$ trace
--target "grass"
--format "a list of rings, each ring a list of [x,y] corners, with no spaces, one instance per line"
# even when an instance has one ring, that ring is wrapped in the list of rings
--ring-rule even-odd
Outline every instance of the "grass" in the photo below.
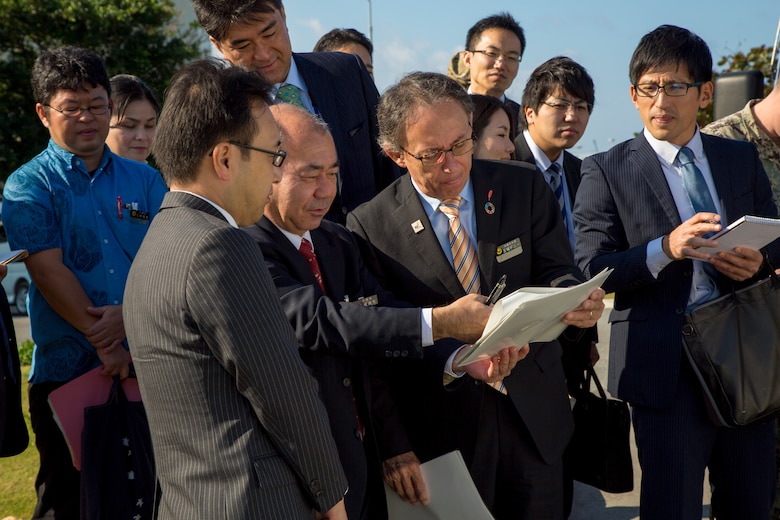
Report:
[[[36,500],[34,482],[39,463],[38,454],[32,441],[33,437],[30,422],[26,384],[23,384],[22,400],[25,418],[30,436],[31,442],[27,449],[21,454],[13,457],[5,458],[0,458],[0,518],[4,518],[9,516],[19,518],[31,518]],[[22,366],[22,380],[26,381],[30,370],[30,366]]]

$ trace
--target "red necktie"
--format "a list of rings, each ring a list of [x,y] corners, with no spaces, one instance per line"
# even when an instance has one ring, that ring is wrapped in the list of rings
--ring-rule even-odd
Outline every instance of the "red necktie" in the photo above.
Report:
[[[323,292],[325,294],[325,287],[322,275],[315,255],[312,248],[311,244],[307,239],[303,238],[299,250],[299,251],[306,260],[314,276]]]

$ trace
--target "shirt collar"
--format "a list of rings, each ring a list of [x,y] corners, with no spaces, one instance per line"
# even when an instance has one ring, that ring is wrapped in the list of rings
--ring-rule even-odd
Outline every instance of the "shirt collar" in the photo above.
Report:
[[[658,156],[670,166],[674,163],[681,147],[673,144],[667,141],[663,141],[656,139],[645,127],[644,135],[648,143]],[[691,150],[695,158],[701,161],[704,155],[703,146],[699,129],[697,124],[695,133],[691,140],[685,146]]]
[[[299,250],[303,239],[305,238],[311,245],[313,252],[314,248],[314,245],[312,240],[310,231],[307,230],[303,235],[298,235],[290,232],[282,228],[272,221],[268,219],[289,241],[296,250]]]
[[[441,202],[441,199],[429,196],[424,193],[410,175],[410,178],[414,188],[420,197],[424,205],[428,207],[429,211],[427,212],[430,214],[434,213],[438,208]],[[463,201],[465,201],[469,204],[473,205],[473,193],[471,177],[469,176],[467,182],[462,190],[459,194]]]
[[[202,200],[208,203],[218,210],[221,215],[225,218],[232,227],[237,228],[239,227],[233,217],[223,208],[217,204],[201,195],[185,190],[171,189],[170,192],[181,192],[189,194]]]
[[[290,68],[287,76],[284,81],[275,85],[275,90],[286,84],[294,85],[302,91],[308,94],[308,91],[305,83],[300,75],[293,55],[290,62]]]
[[[555,161],[551,161],[538,145],[535,142],[531,136],[529,131],[525,128],[523,135],[533,156],[538,167],[544,172],[548,170],[552,163],[556,163],[560,166],[560,171],[564,171],[563,166],[563,152],[559,153],[559,154]]]

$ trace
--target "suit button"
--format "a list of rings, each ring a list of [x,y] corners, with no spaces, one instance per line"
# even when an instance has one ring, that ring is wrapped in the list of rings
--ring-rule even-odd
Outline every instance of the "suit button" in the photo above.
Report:
[[[393,355],[392,351],[388,350],[386,351],[385,352],[385,356],[388,357],[392,357]]]
[[[408,351],[404,350],[402,351],[401,352],[401,357],[407,357],[408,355]]]
[[[344,378],[342,382],[344,387],[349,387],[351,386],[351,382],[350,378],[346,377],[348,378]]]
[[[677,308],[676,307],[675,312],[677,315],[681,315],[685,312],[683,308]]]
[[[313,479],[310,483],[310,486],[313,488],[319,488],[319,482],[317,479]]]
[[[354,436],[358,439],[361,439],[361,434],[359,430],[360,429],[355,428],[353,431]]]
[[[683,327],[682,332],[684,336],[688,336],[693,334],[695,332],[693,326],[689,324],[685,324]]]
[[[393,353],[393,357],[397,358],[400,357],[400,352],[398,351],[394,351]]]
[[[315,492],[315,497],[317,498],[321,498],[323,496],[323,492],[320,490],[319,490]]]

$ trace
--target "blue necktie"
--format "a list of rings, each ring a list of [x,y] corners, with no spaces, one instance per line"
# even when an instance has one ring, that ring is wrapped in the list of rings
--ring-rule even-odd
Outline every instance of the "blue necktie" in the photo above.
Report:
[[[564,226],[566,226],[566,218],[565,207],[564,192],[560,167],[557,163],[552,163],[547,171],[550,175],[550,179],[549,184],[559,204],[559,205]]]
[[[705,212],[718,213],[703,175],[699,168],[695,165],[692,151],[686,147],[682,147],[678,153],[678,159],[681,165],[684,188],[692,204],[695,213]]]
[[[692,151],[687,147],[682,147],[677,154],[681,167],[684,187],[695,213],[704,212],[718,213],[703,175],[699,168],[695,165]],[[698,288],[707,292],[692,304],[692,308],[696,306],[718,296],[719,292],[714,280],[718,276],[713,264],[706,262],[702,264],[704,271],[710,279],[706,286]],[[712,233],[702,235],[707,239]]]

